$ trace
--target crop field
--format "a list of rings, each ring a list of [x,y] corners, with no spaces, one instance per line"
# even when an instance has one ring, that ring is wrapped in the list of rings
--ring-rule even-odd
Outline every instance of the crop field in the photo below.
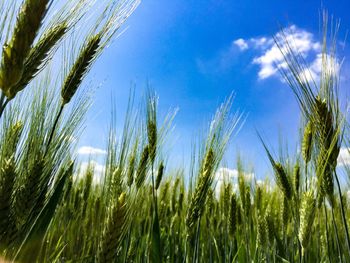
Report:
[[[76,139],[83,133],[85,118],[94,97],[83,80],[103,52],[120,33],[120,29],[140,3],[136,0],[103,1],[77,0],[30,0],[16,1],[0,0],[0,38],[2,46],[0,72],[0,262],[124,262],[301,262],[350,262],[350,198],[349,194],[350,167],[339,158],[340,152],[350,148],[347,108],[343,106],[339,95],[340,79],[349,72],[340,70],[337,52],[338,24],[323,10],[321,30],[324,36],[321,51],[321,71],[318,79],[311,78],[302,54],[294,49],[293,41],[284,30],[274,40],[285,63],[279,69],[285,88],[291,90],[301,112],[294,113],[300,117],[299,137],[297,151],[292,155],[280,154],[266,142],[276,140],[265,136],[257,130],[256,134],[269,165],[269,174],[264,181],[249,178],[250,171],[242,153],[236,159],[237,177],[232,180],[228,176],[218,188],[215,175],[222,167],[222,160],[236,132],[242,132],[246,115],[236,111],[234,95],[228,95],[192,147],[188,147],[189,166],[171,166],[172,156],[166,156],[164,149],[169,146],[176,121],[176,110],[164,116],[159,111],[157,93],[149,86],[140,106],[136,103],[133,91],[124,100],[128,102],[122,130],[117,129],[111,117],[103,174],[98,173],[92,160],[85,170],[77,155]]]

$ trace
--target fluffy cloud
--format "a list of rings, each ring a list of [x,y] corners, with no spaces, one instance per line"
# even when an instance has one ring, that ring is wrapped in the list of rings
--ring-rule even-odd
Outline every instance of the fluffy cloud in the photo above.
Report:
[[[314,41],[314,37],[312,33],[299,29],[295,26],[291,26],[283,31],[276,34],[275,39],[279,42],[280,46],[278,46],[272,38],[268,39],[265,37],[255,40],[256,42],[261,43],[258,47],[262,50],[262,54],[259,56],[254,58],[253,63],[260,66],[259,74],[258,72],[259,79],[265,79],[274,75],[277,73],[279,68],[285,68],[286,66],[281,50],[288,53],[289,47],[295,51],[301,54],[305,58],[309,56],[313,53],[320,53],[321,46],[319,42]]]
[[[80,148],[79,147],[78,154],[83,155],[106,155],[107,153],[108,152],[102,149],[96,148],[89,146],[84,146]]]
[[[253,49],[259,53],[258,55],[254,57],[252,63],[259,66],[258,77],[261,80],[269,78],[278,74],[279,69],[287,66],[284,60],[281,50],[286,53],[291,49],[302,56],[308,62],[310,66],[304,70],[301,74],[305,80],[317,79],[321,71],[322,60],[321,51],[321,43],[317,41],[312,33],[293,25],[279,32],[273,37],[267,37],[265,36],[246,40],[242,39],[238,39],[234,41],[241,51],[247,50],[248,48]],[[279,44],[278,46],[274,39],[276,39]]]
[[[238,48],[242,51],[246,50],[247,48],[248,50],[248,44],[244,39],[240,38],[241,39],[238,39],[234,41],[233,42],[234,45],[238,46]]]

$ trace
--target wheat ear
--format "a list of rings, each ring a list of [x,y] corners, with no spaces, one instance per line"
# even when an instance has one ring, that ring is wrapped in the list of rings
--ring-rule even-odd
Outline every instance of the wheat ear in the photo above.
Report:
[[[101,238],[97,258],[98,258],[98,262],[103,263],[110,263],[115,262],[121,243],[121,239],[125,226],[126,214],[126,210],[125,193],[122,193],[119,197],[117,203],[110,208],[103,232]]]
[[[3,46],[3,53],[0,70],[0,86],[3,90],[6,96],[11,99],[16,94],[10,89],[19,82],[23,74],[24,64],[27,57],[45,16],[50,0],[26,0],[22,5],[19,13],[17,19],[11,39]]]

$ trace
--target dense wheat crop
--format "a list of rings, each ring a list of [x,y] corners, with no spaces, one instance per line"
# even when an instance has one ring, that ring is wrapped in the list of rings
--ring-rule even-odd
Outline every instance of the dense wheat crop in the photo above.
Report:
[[[103,175],[96,172],[93,161],[83,173],[76,158],[74,137],[79,137],[84,117],[91,99],[80,87],[93,64],[124,22],[137,6],[139,1],[65,1],[35,0],[13,1],[0,0],[0,43],[3,47],[0,68],[0,123],[0,261],[19,262],[350,262],[350,240],[349,236],[350,208],[344,177],[350,178],[350,170],[346,165],[340,170],[338,157],[341,147],[349,144],[346,111],[342,110],[338,96],[340,71],[336,51],[336,30],[327,31],[327,13],[324,14],[324,37],[321,74],[317,80],[310,80],[304,60],[283,33],[275,40],[284,58],[285,64],[281,71],[286,83],[293,91],[301,109],[300,150],[288,157],[275,155],[258,132],[267,157],[271,164],[271,175],[262,183],[251,179],[242,156],[236,162],[238,177],[233,180],[229,176],[219,190],[215,186],[217,172],[233,134],[239,130],[244,115],[231,113],[235,98],[231,95],[219,108],[196,145],[191,150],[190,168],[171,166],[171,156],[166,156],[164,149],[168,144],[176,112],[170,112],[163,120],[158,117],[158,97],[152,89],[148,89],[141,109],[135,109],[134,96],[130,96],[123,132],[111,126]],[[57,53],[62,59],[61,67],[51,67]],[[82,21],[87,26],[80,28]]]

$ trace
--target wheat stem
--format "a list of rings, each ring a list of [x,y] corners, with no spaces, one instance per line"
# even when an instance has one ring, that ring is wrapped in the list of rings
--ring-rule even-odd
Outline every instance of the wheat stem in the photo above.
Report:
[[[1,91],[0,103],[0,107],[2,108],[4,101],[6,96],[5,96],[4,92]]]
[[[348,227],[345,213],[344,208],[344,206],[342,198],[342,193],[340,184],[338,176],[336,172],[337,171],[334,171],[334,175],[335,177],[338,190],[339,200],[340,198],[340,204],[342,219],[344,226],[345,230],[345,234],[347,242],[348,251],[350,254],[350,241]]]
[[[3,113],[6,107],[10,101],[8,98],[6,98],[4,103],[2,103],[2,105],[0,107],[0,120],[1,118]]]
[[[54,122],[53,126],[52,126],[48,141],[46,146],[46,150],[44,155],[45,157],[47,153],[48,153],[50,145],[52,141],[55,130],[58,124],[58,122],[62,114],[65,104],[61,104],[59,111],[57,114],[55,119]]]
[[[329,237],[328,222],[328,218],[326,206],[325,201],[323,202],[325,217],[325,222],[326,234],[327,250],[328,248],[327,254],[329,261],[330,263],[331,261],[330,256],[329,252],[330,253],[329,241]]]

